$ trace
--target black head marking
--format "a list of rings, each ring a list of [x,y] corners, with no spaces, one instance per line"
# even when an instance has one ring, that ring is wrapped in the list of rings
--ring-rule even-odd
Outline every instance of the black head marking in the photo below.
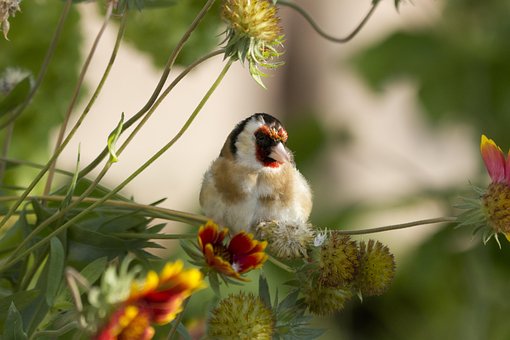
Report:
[[[236,144],[239,134],[243,131],[246,125],[252,118],[256,118],[261,120],[265,124],[271,128],[277,129],[283,126],[280,121],[274,117],[266,113],[256,113],[242,121],[236,125],[236,126],[233,130],[230,135],[230,147],[231,153],[235,156],[237,152],[237,148],[235,144]]]

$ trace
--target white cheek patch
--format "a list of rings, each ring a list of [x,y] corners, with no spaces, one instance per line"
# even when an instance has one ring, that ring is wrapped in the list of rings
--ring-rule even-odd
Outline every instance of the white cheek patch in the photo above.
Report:
[[[257,160],[256,155],[256,149],[255,138],[254,133],[264,124],[256,119],[251,119],[245,126],[244,130],[239,134],[235,145],[237,149],[236,157],[238,162],[243,165],[253,169],[259,169],[264,166]]]

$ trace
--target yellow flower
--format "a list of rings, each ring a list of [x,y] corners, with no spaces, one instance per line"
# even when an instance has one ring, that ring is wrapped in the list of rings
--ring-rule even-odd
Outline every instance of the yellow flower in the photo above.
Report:
[[[167,263],[159,275],[151,270],[143,281],[132,283],[130,295],[110,317],[107,323],[98,333],[96,338],[101,340],[120,339],[151,339],[155,331],[151,328],[151,323],[166,324],[173,320],[177,314],[182,311],[182,302],[198,290],[204,288],[202,273],[197,269],[183,270],[183,261],[177,261],[173,263]]]

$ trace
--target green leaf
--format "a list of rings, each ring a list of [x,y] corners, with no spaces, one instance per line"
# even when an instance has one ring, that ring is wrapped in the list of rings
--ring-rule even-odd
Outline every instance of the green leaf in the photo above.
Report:
[[[68,190],[65,196],[65,198],[61,203],[60,207],[59,208],[60,210],[64,209],[71,203],[73,195],[75,191],[78,178],[79,171],[80,153],[80,148],[79,146],[75,169],[73,176],[70,183],[69,184]]]
[[[110,134],[107,141],[107,145],[110,156],[109,162],[114,163],[118,161],[118,158],[116,152],[116,143],[118,139],[119,138],[123,128],[124,118],[124,111],[121,115],[121,118],[115,130],[111,133]]]
[[[0,299],[0,330],[3,331],[6,319],[9,313],[9,308],[13,302],[21,311],[28,307],[32,305],[32,304],[40,295],[40,291],[36,290],[31,290],[29,291],[21,291],[6,297]]]
[[[268,308],[271,308],[271,302],[269,288],[267,280],[264,275],[261,274],[259,277],[259,296],[260,298]]]
[[[50,242],[50,251],[48,271],[47,281],[46,296],[46,301],[48,306],[52,306],[58,291],[63,278],[64,267],[65,263],[65,255],[64,248],[61,242],[57,237],[53,237]]]
[[[0,101],[0,117],[10,112],[21,104],[26,100],[31,89],[31,78],[28,74],[26,77],[15,86],[4,99]]]
[[[21,316],[14,303],[10,305],[5,323],[8,326],[4,328],[2,339],[7,340],[21,340],[28,339],[23,329],[23,324]]]

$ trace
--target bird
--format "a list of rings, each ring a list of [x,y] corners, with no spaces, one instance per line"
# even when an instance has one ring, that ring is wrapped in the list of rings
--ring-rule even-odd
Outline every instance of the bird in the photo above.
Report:
[[[254,232],[258,223],[273,222],[291,225],[299,225],[307,222],[312,208],[312,191],[306,179],[296,168],[292,152],[286,146],[288,133],[279,120],[268,113],[255,113],[238,123],[228,136],[218,157],[213,161],[203,177],[199,200],[202,210],[206,216],[218,224],[239,232],[243,231]]]

